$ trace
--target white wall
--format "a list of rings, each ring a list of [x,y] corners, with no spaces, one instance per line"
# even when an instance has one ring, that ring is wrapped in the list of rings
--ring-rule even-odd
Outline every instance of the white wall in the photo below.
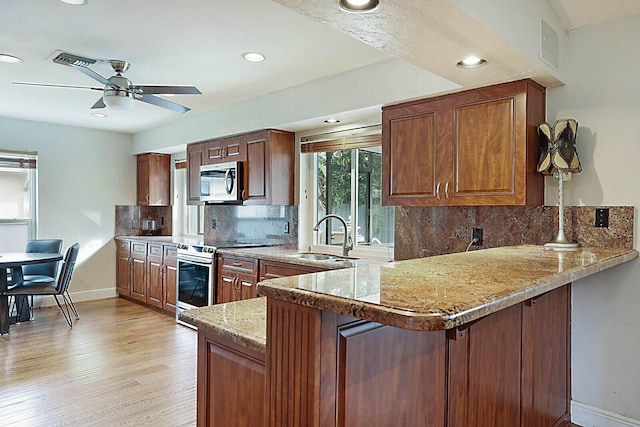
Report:
[[[0,118],[0,149],[38,151],[39,238],[63,238],[65,248],[77,241],[80,245],[80,251],[70,290],[76,300],[115,295],[115,245],[113,241],[115,226],[115,205],[135,204],[135,159],[132,155],[132,137],[126,134],[4,118]]]
[[[640,14],[577,30],[569,34],[566,80],[566,86],[548,90],[548,121],[563,117],[575,117],[579,123],[577,147],[584,170],[565,186],[565,200],[568,205],[625,205],[640,206],[639,174],[640,148],[640,134],[638,130],[640,114],[640,57],[637,53],[637,45],[640,38]],[[596,408],[596,412],[602,409],[634,419],[635,424],[606,424],[611,425],[640,425],[640,261],[635,260],[622,266],[576,282],[573,289],[572,328],[572,392],[574,401]],[[547,181],[547,203],[556,204],[555,185]],[[602,425],[591,419],[574,418],[574,422],[583,425]],[[636,208],[634,248],[638,241],[637,231],[640,219]]]

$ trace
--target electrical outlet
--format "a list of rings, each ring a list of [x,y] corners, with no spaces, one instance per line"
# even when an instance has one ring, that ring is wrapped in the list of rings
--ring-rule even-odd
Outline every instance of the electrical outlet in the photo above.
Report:
[[[608,228],[609,226],[609,209],[607,208],[595,208],[595,217],[594,226],[597,227],[603,227]]]
[[[217,220],[216,218],[212,218],[211,221],[211,227],[212,229],[216,229],[217,227]]]
[[[284,225],[284,229],[283,227],[284,234],[289,234],[290,228],[289,222],[285,222]]]
[[[476,239],[476,241],[472,243],[472,245],[477,246],[482,246],[483,244],[483,229],[481,228],[472,228],[472,239]]]

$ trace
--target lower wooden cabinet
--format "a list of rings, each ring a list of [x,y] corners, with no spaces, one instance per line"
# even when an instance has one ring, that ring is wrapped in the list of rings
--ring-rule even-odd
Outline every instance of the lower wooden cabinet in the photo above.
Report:
[[[176,246],[172,244],[148,243],[139,241],[117,240],[116,265],[116,290],[119,295],[132,298],[147,305],[161,309],[174,316],[176,308],[176,285],[177,273]]]
[[[256,285],[258,280],[258,260],[252,258],[238,257],[226,255],[219,255],[217,261],[218,273],[216,303],[226,303],[251,298],[257,297]]]
[[[465,325],[448,331],[412,331],[378,324],[268,298],[267,321],[266,411],[265,420],[267,426],[296,425],[345,426],[402,425],[421,427],[553,427],[568,426],[570,422],[570,284],[507,308]]]
[[[131,258],[130,241],[116,241],[116,290],[119,295],[130,296],[131,282]]]
[[[197,427],[203,427],[207,426],[232,427],[264,426],[265,361],[264,354],[253,351],[216,336],[199,329],[198,340],[197,409]]]
[[[147,303],[153,306],[161,308],[163,305],[163,261],[163,246],[160,244],[148,244],[147,267],[147,279],[146,283],[147,287],[146,298]]]
[[[176,260],[177,251],[176,247],[172,245],[171,246],[165,245],[164,247],[163,262],[163,290],[164,298],[163,309],[171,314],[175,314],[176,310],[176,300],[177,296],[176,292],[177,268],[177,258]]]
[[[131,297],[140,301],[146,302],[147,286],[146,284],[147,276],[146,253],[147,247],[146,243],[136,242],[131,242],[131,260],[132,264],[131,267],[132,272],[131,285],[131,291],[130,295]]]

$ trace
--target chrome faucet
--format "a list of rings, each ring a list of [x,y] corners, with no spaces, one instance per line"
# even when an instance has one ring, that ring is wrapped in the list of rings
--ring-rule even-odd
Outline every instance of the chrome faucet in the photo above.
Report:
[[[318,231],[319,225],[324,221],[328,219],[334,218],[340,221],[344,228],[345,232],[345,236],[343,240],[343,250],[342,255],[346,257],[349,251],[353,249],[353,242],[351,237],[348,232],[347,223],[341,216],[333,214],[329,214],[320,219],[316,224],[313,229],[314,231]]]

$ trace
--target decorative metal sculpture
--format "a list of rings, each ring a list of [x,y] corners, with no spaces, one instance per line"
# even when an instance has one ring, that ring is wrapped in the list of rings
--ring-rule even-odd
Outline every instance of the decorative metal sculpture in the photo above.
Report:
[[[553,126],[546,122],[538,125],[538,135],[541,152],[536,171],[545,175],[553,175],[554,179],[558,181],[559,213],[559,229],[555,238],[544,247],[559,249],[569,249],[578,248],[578,244],[567,239],[564,233],[564,210],[563,191],[564,181],[570,181],[572,173],[580,173],[582,169],[576,147],[576,140],[578,123],[575,119],[563,118],[556,121]]]

